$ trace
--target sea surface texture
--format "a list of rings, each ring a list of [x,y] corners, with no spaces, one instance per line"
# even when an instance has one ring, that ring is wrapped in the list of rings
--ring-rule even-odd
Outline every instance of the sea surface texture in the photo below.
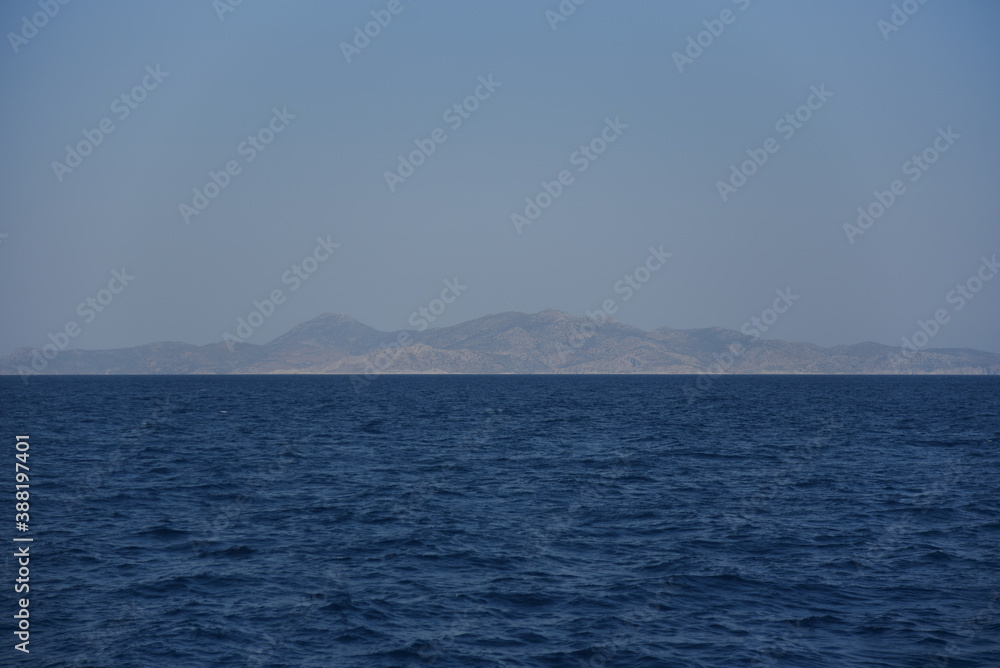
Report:
[[[346,377],[186,377],[8,377],[0,379],[0,413],[8,494],[6,541],[14,539],[14,435],[29,434],[31,495],[30,656],[14,650],[15,550],[4,550],[2,666],[138,666],[481,667],[504,666],[1000,666],[1000,377],[584,377],[382,376],[363,383]]]

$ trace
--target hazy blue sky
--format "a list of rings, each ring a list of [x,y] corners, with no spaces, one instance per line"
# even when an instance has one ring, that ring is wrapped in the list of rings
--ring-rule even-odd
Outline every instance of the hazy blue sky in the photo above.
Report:
[[[646,2],[586,1],[561,23],[550,22],[560,2],[401,1],[399,14],[388,14],[389,2],[271,2],[248,0],[219,16],[224,0],[71,2],[29,27],[39,1],[11,0],[0,9],[3,152],[0,268],[4,289],[0,354],[43,343],[72,320],[81,327],[73,347],[107,348],[161,340],[213,343],[277,288],[286,299],[249,340],[259,344],[322,312],[346,313],[383,330],[406,328],[410,314],[440,295],[446,279],[469,286],[434,324],[451,324],[495,312],[559,309],[579,315],[615,297],[620,321],[642,327],[739,327],[773,303],[775,290],[789,288],[800,297],[764,336],[830,345],[871,340],[896,345],[942,308],[949,318],[929,344],[934,347],[973,347],[1000,352],[1000,279],[986,282],[970,301],[949,292],[982,272],[982,259],[1000,252],[998,161],[1000,157],[1000,5],[991,0],[893,3],[887,0]],[[188,225],[179,208],[231,160],[240,171]],[[511,219],[564,170],[573,181],[520,235]],[[906,191],[851,244],[844,228],[897,179]],[[614,286],[660,246],[673,255],[627,302]],[[444,141],[392,192],[384,175],[440,127]],[[718,184],[771,137],[776,151],[724,202]],[[70,173],[54,165],[104,120],[115,127]],[[289,270],[327,237],[341,246],[295,289]],[[829,94],[792,133],[776,123],[824,87]],[[292,115],[262,152],[240,144],[269,125],[275,109]],[[594,161],[573,153],[602,134],[607,118],[625,125]],[[347,60],[343,49],[374,16],[392,20]],[[925,172],[907,163],[952,129],[947,148]],[[701,41],[708,45],[679,71],[676,57],[702,31]],[[136,277],[119,294],[99,293],[122,268]],[[483,97],[457,128],[452,106],[476,94]],[[98,296],[113,297],[99,314],[77,305]]]

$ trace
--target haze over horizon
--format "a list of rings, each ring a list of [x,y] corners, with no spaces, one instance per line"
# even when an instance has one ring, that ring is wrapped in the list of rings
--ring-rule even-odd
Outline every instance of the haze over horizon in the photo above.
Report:
[[[343,313],[384,332],[413,328],[412,314],[431,308],[435,328],[507,311],[563,310],[578,317],[612,303],[616,320],[642,329],[722,327],[735,330],[768,310],[783,290],[797,297],[760,336],[827,346],[871,341],[891,345],[928,329],[927,348],[971,348],[1000,353],[1000,286],[993,258],[1000,253],[999,205],[994,187],[1000,150],[997,23],[1000,8],[992,3],[843,2],[818,5],[720,0],[678,6],[585,2],[563,17],[556,0],[530,5],[393,0],[331,5],[313,0],[290,7],[220,1],[167,6],[122,2],[62,5],[32,32],[35,0],[0,7],[6,49],[0,77],[9,101],[0,113],[8,138],[2,175],[8,208],[0,226],[0,262],[6,323],[0,334],[0,357],[24,346],[40,348],[74,322],[70,348],[109,349],[162,341],[213,344],[253,312],[264,312],[248,341],[259,345],[322,313]]]
[[[481,320],[508,315],[520,315],[529,317],[553,312],[564,313],[580,323],[586,322],[588,318],[585,314],[575,315],[559,309],[549,308],[534,312],[512,311],[480,315],[461,322],[441,324],[435,323],[424,329],[407,324],[394,329],[380,329],[347,314],[328,312],[318,314],[301,322],[292,324],[289,328],[270,337],[256,336],[256,329],[249,327],[253,334],[242,342],[258,345],[266,345],[277,340],[301,326],[320,321],[329,316],[344,317],[362,325],[373,328],[389,337],[402,332],[433,332]],[[870,343],[893,346],[895,344],[872,341],[855,341],[835,343],[827,346],[810,341],[802,341],[769,336],[761,328],[762,319],[757,315],[736,327],[707,326],[695,328],[677,328],[666,325],[646,329],[620,320],[615,315],[605,320],[599,320],[594,316],[588,319],[597,324],[597,332],[605,324],[618,323],[648,333],[663,329],[690,332],[715,329],[742,333],[747,329],[755,340],[766,341],[782,341],[818,345],[828,348]],[[175,343],[200,346],[226,343],[228,334],[235,338],[239,337],[239,332],[248,325],[246,317],[240,316],[231,328],[221,336],[219,340],[193,344],[189,341],[171,340],[146,341],[117,348],[88,348],[69,345],[68,350],[93,351],[111,351],[162,343]],[[919,350],[952,349],[963,349],[991,351],[966,347],[948,347],[932,345],[920,346]],[[582,331],[578,325],[574,325],[574,336],[583,336],[585,341],[590,338],[589,331]],[[386,338],[382,345],[391,348],[397,345],[395,339]],[[41,346],[21,346],[15,350],[27,348],[41,348]],[[900,348],[900,352],[905,352],[905,346]]]

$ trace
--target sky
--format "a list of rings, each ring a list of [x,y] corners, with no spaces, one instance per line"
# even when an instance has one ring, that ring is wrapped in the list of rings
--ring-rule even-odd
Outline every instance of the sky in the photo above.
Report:
[[[224,0],[70,2],[11,0],[0,8],[3,153],[0,264],[3,318],[0,355],[58,340],[71,348],[104,349],[161,341],[217,343],[243,319],[253,324],[247,342],[264,343],[320,313],[343,313],[384,331],[410,328],[422,307],[440,327],[503,311],[559,309],[580,317],[612,300],[617,320],[642,328],[739,328],[773,306],[778,291],[791,297],[761,336],[825,345],[874,341],[894,346],[924,330],[927,347],[968,347],[1000,352],[1000,282],[993,259],[1000,251],[997,178],[1000,156],[999,5],[989,0],[706,1],[690,2],[383,0],[355,2]]]

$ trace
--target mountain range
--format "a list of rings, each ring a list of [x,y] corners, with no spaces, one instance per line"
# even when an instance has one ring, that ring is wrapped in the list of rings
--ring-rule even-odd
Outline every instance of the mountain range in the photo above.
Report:
[[[324,314],[301,324],[266,344],[223,342],[199,346],[170,341],[111,350],[49,349],[21,348],[0,360],[0,374],[267,374],[271,373],[360,374],[372,378],[381,373],[550,374],[621,374],[632,373],[665,374],[727,373],[748,374],[1000,374],[1000,354],[962,348],[909,350],[875,343],[821,347],[814,344],[757,338],[719,327],[683,330],[664,327],[648,332],[610,319],[600,322],[551,309],[533,314],[507,312],[441,328],[381,332],[346,315]]]

